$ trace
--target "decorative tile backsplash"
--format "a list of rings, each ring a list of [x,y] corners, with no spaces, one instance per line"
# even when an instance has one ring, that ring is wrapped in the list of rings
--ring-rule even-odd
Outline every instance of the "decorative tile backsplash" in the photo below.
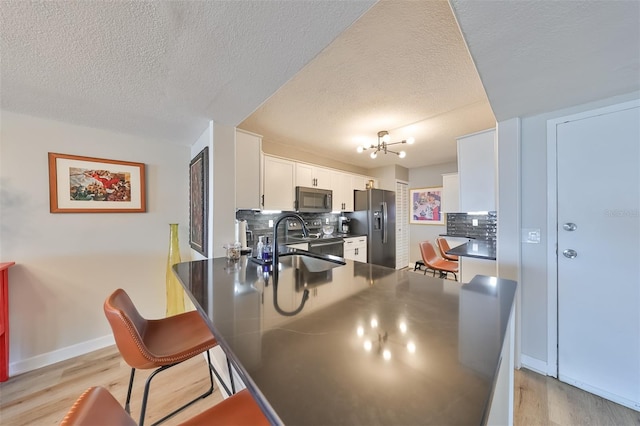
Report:
[[[470,215],[466,213],[447,213],[446,217],[447,227],[446,235],[472,238],[495,243],[496,239],[497,223],[497,212],[493,211],[487,214],[481,215]]]
[[[267,236],[272,240],[273,234],[273,228],[269,226],[269,220],[275,222],[281,213],[266,214],[259,211],[251,210],[236,210],[236,220],[246,220],[248,233],[247,240],[247,245],[254,248],[258,240],[258,236]],[[322,224],[326,223],[328,218],[328,223],[334,226],[335,232],[337,232],[338,220],[339,214],[323,213],[300,213],[304,220],[310,223],[314,220],[320,219]],[[278,229],[278,239],[282,238],[286,236],[286,223],[282,222]]]

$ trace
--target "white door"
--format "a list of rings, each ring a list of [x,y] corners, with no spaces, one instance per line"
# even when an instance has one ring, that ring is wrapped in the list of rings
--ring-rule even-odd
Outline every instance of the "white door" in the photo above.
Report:
[[[635,104],[620,110],[557,124],[557,233],[558,297],[558,376],[560,380],[628,406],[640,409],[640,156],[640,108]]]
[[[405,182],[396,181],[396,269],[401,269],[407,267],[409,263],[409,206],[408,184]]]

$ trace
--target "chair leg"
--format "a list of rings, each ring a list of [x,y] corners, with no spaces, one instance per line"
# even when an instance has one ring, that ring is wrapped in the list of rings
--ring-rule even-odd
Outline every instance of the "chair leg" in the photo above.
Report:
[[[135,368],[132,368],[131,370],[129,383],[126,401],[125,404],[125,410],[129,415],[130,413],[130,402],[133,384],[135,371]]]
[[[213,375],[209,365],[211,365],[209,351],[206,350],[208,359],[207,366],[210,378],[210,388],[204,393],[170,413],[165,416],[156,422],[151,425],[153,426],[158,425],[199,400],[204,398],[212,394],[214,389]],[[140,417],[139,426],[143,426],[150,386],[151,381],[156,374],[181,363],[174,363],[176,364],[167,365],[156,369],[147,379],[145,385]]]

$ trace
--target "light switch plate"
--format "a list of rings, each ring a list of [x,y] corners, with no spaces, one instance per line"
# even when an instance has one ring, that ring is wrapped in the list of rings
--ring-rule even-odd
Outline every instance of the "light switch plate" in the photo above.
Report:
[[[539,228],[522,228],[521,240],[523,243],[538,244],[541,242],[541,232]]]

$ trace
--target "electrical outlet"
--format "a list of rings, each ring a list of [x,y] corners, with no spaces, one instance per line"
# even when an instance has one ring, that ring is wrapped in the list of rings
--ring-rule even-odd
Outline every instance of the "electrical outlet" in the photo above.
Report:
[[[478,219],[472,219],[472,226],[478,226]]]
[[[523,243],[538,244],[541,242],[541,232],[539,228],[523,228],[521,231],[521,240]]]
[[[274,227],[273,226],[273,220],[270,219],[268,222],[269,229],[270,228]]]

